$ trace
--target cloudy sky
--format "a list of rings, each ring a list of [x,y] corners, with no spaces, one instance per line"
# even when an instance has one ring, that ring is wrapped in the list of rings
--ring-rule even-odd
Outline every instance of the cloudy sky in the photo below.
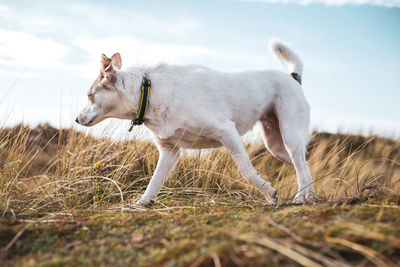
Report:
[[[305,93],[312,108],[312,127],[319,130],[366,133],[370,131],[383,135],[400,137],[400,0],[245,0],[241,1],[229,0],[189,1],[180,0],[158,1],[13,1],[0,0],[0,122],[2,126],[23,122],[32,125],[47,122],[57,127],[74,127],[81,130],[73,121],[86,100],[86,91],[98,72],[101,52],[111,56],[115,51],[122,54],[123,66],[155,64],[159,62],[202,64],[219,70],[235,70],[275,68],[287,71],[272,59],[267,50],[268,39],[274,37],[283,40],[292,46],[302,58],[305,66],[303,79]],[[93,128],[98,131],[111,124],[106,121]],[[130,122],[114,122],[120,127],[127,128]]]

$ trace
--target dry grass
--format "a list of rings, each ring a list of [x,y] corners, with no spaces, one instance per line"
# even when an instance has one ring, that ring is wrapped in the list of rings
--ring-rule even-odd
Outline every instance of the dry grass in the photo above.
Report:
[[[108,139],[97,139],[72,130],[59,130],[46,126],[31,129],[21,126],[0,130],[0,199],[2,260],[8,264],[18,263],[24,265],[34,265],[44,260],[48,264],[60,264],[75,265],[93,252],[93,259],[87,259],[86,265],[101,263],[93,250],[103,241],[106,252],[109,245],[124,244],[135,252],[114,251],[111,256],[106,253],[109,264],[134,263],[140,265],[230,265],[300,264],[311,266],[360,263],[366,265],[395,264],[392,256],[400,252],[399,239],[400,234],[394,223],[400,223],[400,184],[400,143],[383,138],[321,133],[315,133],[310,144],[308,159],[320,204],[313,206],[298,206],[289,204],[297,189],[294,169],[271,156],[261,143],[249,145],[247,149],[257,170],[278,189],[279,206],[266,206],[263,196],[240,176],[229,155],[223,148],[205,153],[192,153],[181,159],[171,178],[162,189],[155,207],[146,211],[135,210],[129,205],[142,194],[155,167],[159,153],[151,143],[135,140],[116,143]],[[103,231],[122,230],[130,237],[112,241]],[[82,232],[82,225],[90,225],[100,237],[92,236],[89,241]],[[34,246],[37,238],[41,239],[45,252]],[[138,244],[147,244],[146,249],[139,249]],[[60,244],[54,241],[54,236],[58,236]]]

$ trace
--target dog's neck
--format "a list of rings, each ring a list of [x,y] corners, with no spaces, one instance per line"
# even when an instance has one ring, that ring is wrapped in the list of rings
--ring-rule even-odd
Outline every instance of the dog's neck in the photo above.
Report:
[[[160,68],[162,72],[162,69],[159,65],[153,68],[129,68],[123,72],[123,86],[125,95],[129,102],[129,117],[124,118],[132,120],[136,118],[138,112],[141,92],[141,86],[145,72],[152,83],[151,90],[150,88],[147,108],[144,125],[153,132],[157,133],[161,127],[163,128],[168,115],[168,110],[164,102],[165,98],[164,92],[158,87],[156,78],[159,74]]]
[[[124,90],[123,90],[127,95],[129,99],[130,111],[129,115],[130,119],[135,119],[139,111],[140,102],[141,96],[141,89],[143,78],[147,72],[143,69],[136,69],[126,72],[121,72],[121,83]],[[151,102],[149,97],[146,116],[146,121],[151,120],[151,115],[148,114],[151,109]]]

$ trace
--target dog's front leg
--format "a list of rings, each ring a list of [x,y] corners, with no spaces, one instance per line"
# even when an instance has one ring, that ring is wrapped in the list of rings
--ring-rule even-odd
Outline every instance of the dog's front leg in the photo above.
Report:
[[[152,204],[156,198],[157,195],[163,183],[167,180],[174,168],[180,156],[180,149],[177,147],[159,147],[159,151],[160,155],[158,161],[155,171],[145,192],[142,196],[136,203],[136,205],[144,206],[148,206]]]

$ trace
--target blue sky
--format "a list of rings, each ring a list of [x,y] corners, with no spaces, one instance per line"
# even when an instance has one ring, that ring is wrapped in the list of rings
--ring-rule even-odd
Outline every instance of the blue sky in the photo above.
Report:
[[[283,40],[293,47],[304,61],[304,90],[312,109],[312,127],[319,130],[366,133],[370,131],[387,136],[400,136],[400,36],[400,1],[390,0],[342,0],[230,1],[226,0],[200,1],[4,1],[0,5],[0,112],[2,125],[11,125],[22,122],[32,125],[48,122],[55,126],[82,128],[72,123],[76,115],[85,102],[86,92],[98,72],[101,52],[110,55],[117,51],[122,54],[123,66],[138,65],[148,65],[164,62],[184,64],[196,63],[222,70],[266,69],[271,68],[286,70],[272,59],[267,48],[268,39],[273,37]],[[91,131],[99,131],[111,124],[106,120]],[[128,121],[122,122],[110,121],[124,129],[130,125]]]

